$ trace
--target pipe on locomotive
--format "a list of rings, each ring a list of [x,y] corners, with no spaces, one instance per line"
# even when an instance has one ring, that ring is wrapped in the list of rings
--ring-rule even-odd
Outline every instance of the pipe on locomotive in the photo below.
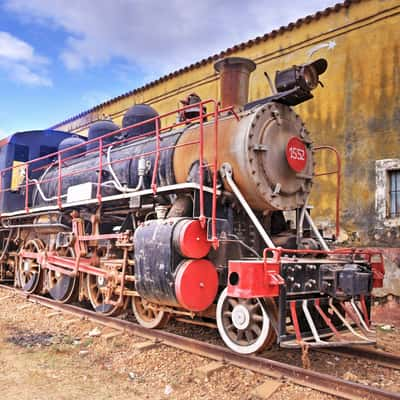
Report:
[[[107,151],[107,158],[108,168],[114,180],[109,182],[114,182],[115,186],[119,191],[123,193],[127,193],[139,191],[142,187],[144,183],[144,178],[146,167],[146,163],[145,158],[141,157],[138,162],[138,176],[139,178],[138,183],[135,188],[131,188],[122,186],[119,179],[114,171],[112,166],[111,153],[112,146],[110,146]]]
[[[233,106],[236,110],[241,109],[244,105],[248,103],[249,83],[250,74],[256,69],[256,65],[252,60],[239,57],[229,57],[217,61],[214,65],[215,70],[220,73],[220,99],[222,108]]]
[[[144,177],[146,169],[146,162],[144,158],[140,158],[138,162],[138,174],[139,180],[137,186],[133,188],[130,188],[122,185],[112,166],[111,153],[112,146],[109,146],[107,152],[107,158],[108,168],[114,180],[107,181],[102,183],[101,186],[107,186],[111,185],[115,187],[119,192],[124,193],[129,193],[139,191],[143,187],[144,181]],[[41,198],[46,202],[51,202],[57,200],[59,196],[46,197],[41,187],[40,182],[36,179],[29,179],[29,181],[34,183],[36,187]],[[61,198],[65,198],[68,196],[66,194],[60,196]],[[46,170],[44,174],[45,176]]]

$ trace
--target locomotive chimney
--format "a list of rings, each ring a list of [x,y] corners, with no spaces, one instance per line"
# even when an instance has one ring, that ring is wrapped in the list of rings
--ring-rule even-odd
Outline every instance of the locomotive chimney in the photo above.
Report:
[[[220,73],[220,92],[221,106],[223,107],[233,106],[236,110],[244,106],[248,101],[249,79],[250,73],[255,70],[256,64],[250,59],[238,57],[228,57],[217,61],[214,65],[215,70]]]

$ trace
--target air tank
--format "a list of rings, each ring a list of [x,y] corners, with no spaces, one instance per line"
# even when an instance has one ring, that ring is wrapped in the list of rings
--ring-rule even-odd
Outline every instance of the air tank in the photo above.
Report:
[[[89,144],[88,142],[87,146],[87,150],[92,150],[97,149],[99,145],[99,141],[95,141],[90,144],[90,140],[98,138],[105,135],[109,133],[120,129],[119,126],[114,123],[110,120],[102,120],[94,122],[89,128],[88,135]],[[109,144],[117,139],[116,135],[112,135],[103,140],[103,146]]]
[[[139,104],[135,105],[128,109],[124,115],[122,122],[122,127],[124,128],[156,117],[160,114],[150,106],[146,104]],[[156,130],[156,124],[155,120],[149,122],[133,128],[126,131],[124,134],[125,137],[135,137],[147,133],[152,132]]]
[[[60,142],[58,146],[58,151],[63,151],[62,155],[62,159],[70,158],[74,158],[80,154],[86,151],[86,146],[82,145],[86,142],[85,138],[81,137],[77,135],[72,135],[72,136],[65,139]],[[64,151],[65,150],[72,147],[74,147],[70,150],[68,151]],[[76,149],[74,146],[78,146]]]

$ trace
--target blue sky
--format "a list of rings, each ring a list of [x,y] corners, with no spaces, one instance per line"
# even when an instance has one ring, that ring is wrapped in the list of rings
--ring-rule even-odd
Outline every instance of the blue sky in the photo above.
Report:
[[[220,51],[235,44],[257,36],[309,14],[333,5],[336,1],[326,0],[285,0],[275,1],[249,0],[245,3],[238,0],[169,0],[0,0],[0,138],[18,131],[46,128],[108,99],[140,86],[160,76]]]

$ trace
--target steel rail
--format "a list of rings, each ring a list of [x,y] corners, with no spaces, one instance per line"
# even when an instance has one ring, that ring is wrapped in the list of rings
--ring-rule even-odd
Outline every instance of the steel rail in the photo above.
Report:
[[[314,351],[321,353],[336,355],[340,355],[346,357],[359,357],[368,360],[372,361],[382,366],[393,369],[400,370],[400,355],[379,350],[372,348],[358,346],[352,347],[340,347],[333,349],[314,349]]]
[[[59,311],[80,316],[92,322],[98,323],[111,328],[129,333],[148,339],[191,353],[215,360],[225,362],[229,364],[278,379],[283,379],[299,385],[311,388],[343,399],[354,400],[400,400],[400,394],[390,392],[374,387],[352,382],[325,374],[257,356],[242,355],[233,352],[227,348],[181,336],[163,330],[150,330],[132,322],[110,317],[106,317],[95,312],[76,306],[68,304],[62,304],[50,299],[40,296],[26,293],[12,287],[0,284],[0,288],[9,290],[31,301]]]

